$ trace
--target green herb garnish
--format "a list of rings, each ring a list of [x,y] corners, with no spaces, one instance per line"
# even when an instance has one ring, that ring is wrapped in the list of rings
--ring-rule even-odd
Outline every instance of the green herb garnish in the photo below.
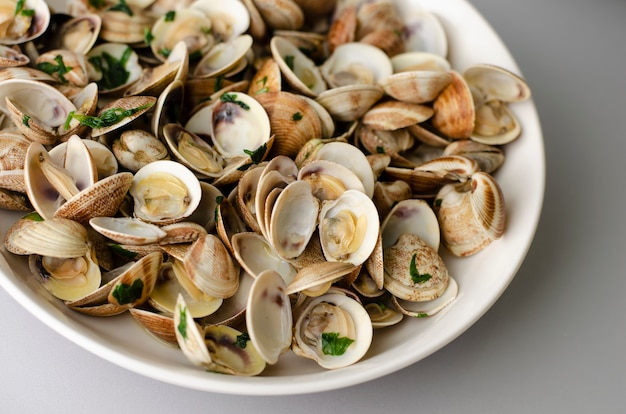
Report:
[[[180,310],[180,321],[177,327],[178,332],[179,332],[184,339],[187,339],[187,309],[181,305]]]
[[[113,244],[109,245],[110,250],[121,257],[126,259],[133,260],[138,256],[138,253],[136,252],[131,251],[125,248],[118,244]]]
[[[201,60],[203,55],[201,50],[197,50],[189,54],[189,61],[192,62],[196,62],[200,60]],[[168,55],[169,57],[169,54]]]
[[[285,62],[289,69],[293,71],[294,70],[295,56],[291,55],[287,55],[286,57],[285,55]]]
[[[94,129],[107,127],[115,124],[119,122],[123,119],[143,110],[149,108],[154,104],[153,101],[135,108],[126,109],[120,108],[113,108],[105,110],[98,116],[92,116],[81,114],[77,114],[73,111],[69,114],[64,127],[69,130],[69,125],[72,118],[76,119],[83,125],[88,126]]]
[[[247,345],[247,343],[250,339],[248,333],[242,333],[236,337],[236,340],[235,345],[243,349],[245,349]]]
[[[347,349],[354,341],[353,339],[346,337],[339,337],[339,333],[335,332],[323,332],[322,335],[322,351],[325,355],[338,356],[343,355]]]
[[[426,313],[417,313],[416,318],[424,318],[430,316]]]
[[[435,199],[434,202],[434,206],[436,207],[440,207],[442,203],[443,200],[441,199]]]
[[[142,297],[144,284],[141,279],[135,279],[132,284],[128,284],[122,283],[116,286],[111,295],[117,300],[118,304],[123,305],[132,303],[136,301]]]
[[[61,55],[56,55],[54,61],[58,63],[56,64],[49,62],[41,62],[37,64],[37,68],[50,75],[57,74],[58,79],[63,83],[67,83],[67,81],[64,76],[64,75],[72,70],[72,67],[69,67],[64,64],[63,59]]]
[[[203,26],[202,28],[201,26],[201,30],[204,34],[208,35],[212,33],[212,28],[210,27]]]
[[[38,213],[36,212],[31,212],[22,217],[22,219],[36,221],[44,221],[43,217]]]
[[[249,105],[243,102],[236,99],[237,95],[233,93],[225,93],[220,96],[220,101],[228,103],[233,103],[239,105],[242,109],[246,110],[250,109]]]
[[[264,143],[255,150],[250,150],[244,149],[244,153],[245,153],[250,156],[251,159],[254,164],[259,164],[263,159],[267,150],[267,145],[268,144]]]
[[[255,92],[255,95],[265,93],[269,91],[269,88],[267,87],[265,87]]]
[[[120,0],[120,3],[109,8],[108,11],[117,11],[125,13],[129,16],[133,16],[133,13],[129,6],[127,5],[126,0]]]
[[[292,120],[297,122],[303,119],[303,114],[299,112],[297,112],[292,115]]]
[[[127,47],[122,54],[122,56],[118,59],[106,52],[103,52],[102,55],[97,56],[93,56],[88,59],[98,72],[102,73],[102,78],[97,83],[103,90],[110,90],[125,84],[130,76],[130,72],[126,70],[126,65],[133,52],[132,48]]]
[[[166,58],[171,54],[171,49],[169,49],[164,47],[160,49],[159,48],[158,53]]]
[[[224,75],[219,75],[215,78],[214,91],[215,92],[216,92],[223,88]]]
[[[164,21],[167,22],[171,22],[175,20],[176,12],[173,10],[166,12],[164,16]]]
[[[415,253],[414,253],[411,260],[410,265],[410,276],[414,284],[415,283],[416,284],[425,282],[432,278],[431,274],[426,273],[424,274],[420,274],[417,268],[416,263],[416,258],[417,254]]]
[[[34,16],[36,10],[32,9],[24,9],[25,4],[25,0],[18,0],[16,4],[16,7],[14,12],[14,16],[16,16],[19,14],[26,17],[30,17]]]
[[[218,222],[219,216],[219,207],[222,202],[223,202],[224,198],[224,196],[220,196],[217,196],[215,200],[216,204],[216,205],[214,213],[214,221],[217,222]]]
[[[377,146],[376,148],[376,152],[380,154],[384,154],[385,152],[385,148],[382,146]]]
[[[97,9],[100,9],[104,7],[106,3],[105,2],[104,0],[88,0],[88,4],[93,7]]]
[[[31,116],[24,114],[22,120],[22,124],[27,127],[30,128],[29,121]]]
[[[153,40],[154,40],[154,36],[151,31],[150,28],[144,28],[144,40],[147,45],[150,45]]]

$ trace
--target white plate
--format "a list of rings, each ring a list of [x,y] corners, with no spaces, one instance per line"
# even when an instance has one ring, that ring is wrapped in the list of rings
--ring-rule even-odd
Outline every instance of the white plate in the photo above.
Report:
[[[460,286],[459,295],[455,302],[434,317],[406,320],[399,326],[376,332],[372,347],[364,359],[352,366],[332,371],[321,370],[314,362],[288,353],[282,356],[277,365],[269,367],[261,377],[245,378],[209,373],[190,364],[179,350],[162,344],[143,331],[128,314],[110,318],[89,317],[73,312],[48,294],[34,281],[28,278],[26,261],[3,250],[0,259],[0,282],[4,289],[30,312],[60,334],[91,352],[113,363],[142,375],[184,387],[222,393],[258,395],[298,394],[337,389],[365,382],[391,373],[423,359],[452,341],[479,319],[501,295],[516,273],[524,258],[535,234],[543,201],[545,174],[543,141],[539,122],[533,101],[511,105],[523,124],[524,132],[519,139],[506,147],[506,161],[496,175],[505,195],[508,216],[505,236],[471,258],[458,259],[445,255],[444,259]],[[441,19],[449,38],[449,57],[454,68],[461,71],[474,63],[489,63],[499,65],[520,74],[519,68],[495,32],[470,4],[463,0],[399,0],[431,10]],[[19,215],[0,211],[0,230],[3,235]]]

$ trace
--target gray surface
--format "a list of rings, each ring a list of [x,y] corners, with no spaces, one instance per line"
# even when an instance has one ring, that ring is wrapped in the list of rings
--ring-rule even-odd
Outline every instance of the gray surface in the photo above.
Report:
[[[542,122],[547,154],[547,191],[539,230],[526,260],[510,287],[486,315],[453,343],[428,358],[404,370],[372,382],[334,392],[290,397],[242,397],[196,392],[144,378],[92,355],[45,327],[0,288],[0,392],[2,413],[121,412],[234,412],[318,413],[323,412],[535,413],[622,412],[625,403],[626,366],[622,352],[626,347],[624,291],[626,291],[624,238],[626,223],[622,214],[626,200],[622,158],[626,152],[626,82],[624,78],[626,63],[626,2],[616,0],[592,1],[574,0],[528,1],[474,0],[475,4],[508,45],[532,88]]]

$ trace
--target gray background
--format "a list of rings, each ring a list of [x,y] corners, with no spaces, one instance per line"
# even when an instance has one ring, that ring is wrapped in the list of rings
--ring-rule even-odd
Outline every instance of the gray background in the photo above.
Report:
[[[512,53],[533,90],[544,133],[547,161],[547,183],[544,207],[537,235],[524,264],[506,292],[482,319],[451,344],[422,361],[396,373],[371,382],[333,392],[287,397],[238,397],[192,391],[145,378],[103,360],[63,338],[37,320],[0,288],[0,413],[120,412],[177,413],[210,412],[344,413],[348,412],[509,413],[536,413],[623,412],[625,403],[626,368],[623,352],[626,346],[624,293],[626,289],[624,236],[626,223],[622,215],[626,200],[622,157],[626,154],[626,80],[626,2],[619,0],[528,0],[524,1],[476,0],[472,2],[494,27]]]

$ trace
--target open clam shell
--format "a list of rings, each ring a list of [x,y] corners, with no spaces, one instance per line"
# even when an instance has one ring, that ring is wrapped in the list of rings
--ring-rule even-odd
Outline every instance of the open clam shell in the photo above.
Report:
[[[50,23],[51,13],[47,2],[43,0],[26,0],[23,2],[16,2],[8,0],[3,0],[0,4],[0,16],[2,19],[2,33],[0,37],[0,44],[9,45],[14,45],[28,42],[44,34]]]

